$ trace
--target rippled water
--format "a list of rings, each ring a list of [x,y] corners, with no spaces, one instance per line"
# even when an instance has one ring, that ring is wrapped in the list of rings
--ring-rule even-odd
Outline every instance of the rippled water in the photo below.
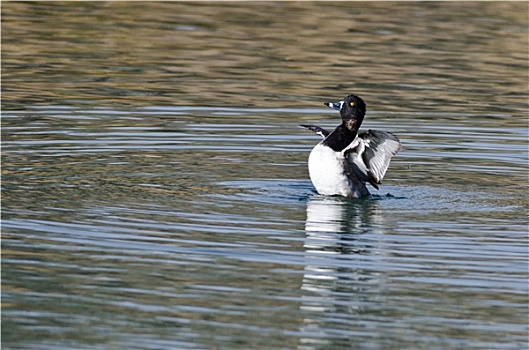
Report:
[[[432,349],[520,349],[528,347],[527,129],[527,3],[506,2],[454,3],[136,3],[9,3],[2,3],[2,347],[8,349],[357,349],[423,348]],[[298,126],[308,122],[331,128],[338,124],[338,113],[324,108],[323,101],[341,98],[352,91],[365,98],[369,111],[362,127],[390,131],[399,136],[404,147],[391,164],[381,189],[368,199],[354,200],[316,195],[308,177],[306,158],[319,137]]]

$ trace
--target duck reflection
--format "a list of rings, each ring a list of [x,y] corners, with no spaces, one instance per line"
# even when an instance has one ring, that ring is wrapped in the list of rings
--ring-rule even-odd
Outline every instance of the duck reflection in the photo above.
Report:
[[[373,266],[378,259],[376,238],[384,226],[380,207],[376,200],[353,200],[337,197],[312,196],[307,203],[306,238],[304,245],[306,264],[301,288],[302,292],[301,310],[305,314],[300,331],[301,335],[299,349],[323,348],[342,340],[332,335],[337,332],[343,334],[344,326],[348,329],[346,333],[354,334],[357,326],[359,331],[364,324],[357,315],[370,312],[370,305],[378,305],[375,301],[379,296],[381,275],[380,270]]]

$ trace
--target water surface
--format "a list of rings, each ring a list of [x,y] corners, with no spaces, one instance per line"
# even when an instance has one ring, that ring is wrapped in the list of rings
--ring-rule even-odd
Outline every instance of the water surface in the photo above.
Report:
[[[144,3],[140,2],[34,3],[7,2],[2,5],[2,344],[5,349],[378,349],[401,348],[442,349],[520,349],[528,347],[527,129],[527,4],[518,2],[442,3],[275,3]],[[392,162],[381,189],[367,199],[353,200],[315,194],[306,167],[308,154],[319,138],[298,125],[309,122],[331,129],[339,123],[338,114],[321,104],[353,92],[363,97],[369,108],[363,127],[394,132],[404,145]]]

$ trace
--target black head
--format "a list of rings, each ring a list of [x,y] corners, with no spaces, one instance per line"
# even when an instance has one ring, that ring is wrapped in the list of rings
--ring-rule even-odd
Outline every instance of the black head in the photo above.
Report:
[[[366,106],[363,100],[359,97],[352,94],[345,97],[343,101],[338,102],[334,103],[330,102],[323,103],[331,108],[339,110],[343,123],[349,130],[353,132],[357,132],[361,125],[363,121],[366,111]]]

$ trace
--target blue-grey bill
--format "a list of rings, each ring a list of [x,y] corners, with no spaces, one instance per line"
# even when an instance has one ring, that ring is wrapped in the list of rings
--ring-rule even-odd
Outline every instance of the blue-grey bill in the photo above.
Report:
[[[342,106],[344,102],[345,101],[340,101],[338,102],[325,102],[324,105],[325,105],[336,110],[340,111]]]

